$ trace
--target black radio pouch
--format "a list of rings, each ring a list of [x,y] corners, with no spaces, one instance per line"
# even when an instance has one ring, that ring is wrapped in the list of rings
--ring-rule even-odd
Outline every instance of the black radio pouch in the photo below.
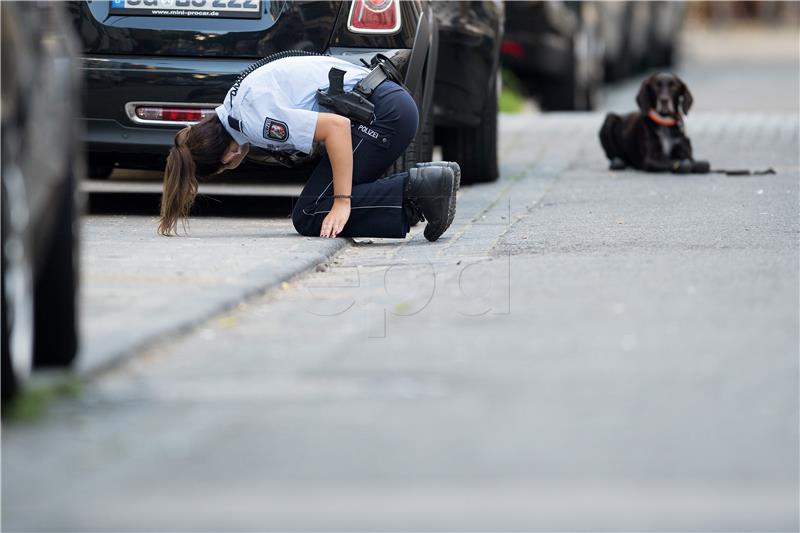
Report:
[[[362,60],[362,62],[372,70],[355,86],[353,91],[344,92],[343,85],[345,71],[334,67],[329,70],[329,87],[327,91],[317,90],[316,98],[319,104],[362,124],[369,124],[373,116],[374,104],[369,99],[377,87],[387,79],[395,82],[404,87],[401,73],[390,59],[380,53],[375,55],[369,65]]]
[[[316,94],[316,98],[320,105],[330,109],[336,113],[347,117],[357,122],[364,124],[368,124],[371,122],[374,110],[374,105],[363,95],[356,91],[351,91],[345,92],[343,89],[343,83],[345,71],[334,67],[329,70],[329,86],[327,91],[319,89]]]

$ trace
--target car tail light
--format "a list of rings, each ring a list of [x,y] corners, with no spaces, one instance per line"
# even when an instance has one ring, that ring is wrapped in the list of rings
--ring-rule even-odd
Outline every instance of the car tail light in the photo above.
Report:
[[[152,106],[135,106],[135,116],[142,121],[174,122],[189,123],[195,123],[214,113],[214,109],[202,108],[170,107]]]
[[[355,33],[387,34],[397,32],[401,25],[400,0],[353,0],[348,18],[348,30]]]
[[[506,39],[502,41],[501,48],[501,53],[508,56],[512,57],[516,59],[523,59],[525,55],[524,47],[519,42],[511,40]]]

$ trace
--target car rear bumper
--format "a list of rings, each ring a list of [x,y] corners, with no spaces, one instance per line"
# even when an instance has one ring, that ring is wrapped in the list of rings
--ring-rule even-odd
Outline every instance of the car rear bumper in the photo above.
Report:
[[[119,152],[123,153],[142,154],[166,153],[170,145],[172,145],[176,130],[160,128],[146,128],[139,126],[127,126],[114,119],[100,119],[84,118],[84,140],[88,151],[99,153]]]
[[[122,56],[82,57],[81,65],[86,83],[86,99],[83,106],[84,116],[85,146],[90,153],[151,155],[156,154],[162,155],[166,154],[178,128],[174,126],[145,126],[132,121],[125,109],[126,103],[137,101],[175,103],[188,103],[199,102],[210,103],[221,102],[237,75],[253,61],[249,60],[212,60],[176,58]]]
[[[126,104],[132,102],[209,104],[215,106],[221,103],[239,73],[253,63],[252,59],[240,60],[120,56],[97,56],[81,58],[81,66],[86,82],[86,97],[83,107],[84,143],[91,159],[98,158],[117,162],[122,166],[133,168],[162,168],[169,149],[180,126],[170,125],[145,125],[134,122],[126,111]],[[330,50],[330,55],[358,64],[361,58],[369,59],[376,53],[391,54],[395,49],[336,48]]]

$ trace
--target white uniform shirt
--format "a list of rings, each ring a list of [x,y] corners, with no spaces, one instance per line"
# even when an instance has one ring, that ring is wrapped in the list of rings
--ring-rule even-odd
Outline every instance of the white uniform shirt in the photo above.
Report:
[[[335,67],[345,71],[344,91],[350,90],[369,73],[369,69],[329,56],[294,56],[273,61],[255,70],[243,79],[235,96],[231,99],[229,90],[223,103],[215,110],[222,123],[237,143],[242,144],[246,143],[271,150],[311,153],[319,108],[315,95],[318,89],[328,89],[328,74],[331,68]],[[240,120],[242,133],[228,125],[228,115]]]

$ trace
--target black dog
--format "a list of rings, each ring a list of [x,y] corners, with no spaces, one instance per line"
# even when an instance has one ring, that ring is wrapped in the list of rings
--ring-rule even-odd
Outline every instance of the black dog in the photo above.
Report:
[[[630,166],[642,170],[655,172],[706,173],[710,168],[708,161],[694,161],[690,139],[685,134],[682,115],[687,114],[693,103],[693,98],[685,83],[672,73],[655,74],[643,81],[636,100],[640,111],[621,116],[613,113],[608,114],[599,133],[601,143],[608,159],[612,170],[620,170]]]

